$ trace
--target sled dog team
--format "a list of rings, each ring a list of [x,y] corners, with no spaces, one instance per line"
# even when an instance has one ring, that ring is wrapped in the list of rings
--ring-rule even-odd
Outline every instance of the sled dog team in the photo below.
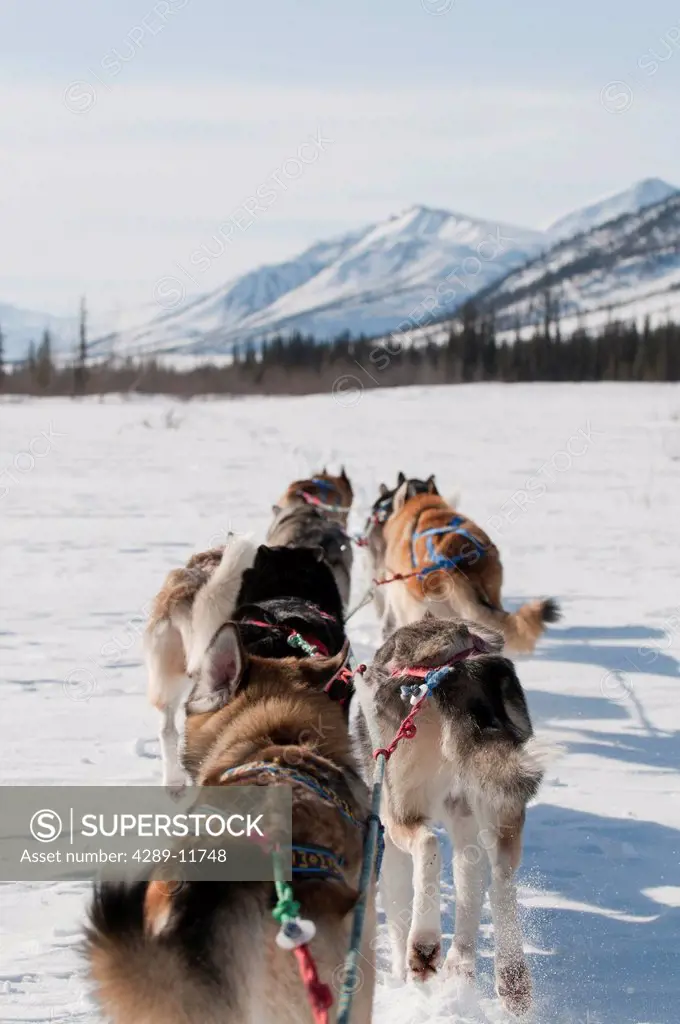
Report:
[[[392,489],[382,484],[359,542],[368,550],[383,641],[370,666],[355,670],[345,630],[353,557],[347,526],[354,493],[344,470],[293,482],[278,501],[264,546],[233,536],[225,547],[202,552],[171,572],[156,597],[145,637],[150,699],[161,714],[160,744],[165,786],[234,785],[265,769],[272,782],[288,781],[293,791],[293,845],[316,849],[328,870],[314,873],[294,861],[292,887],[302,922],[313,921],[317,931],[285,946],[273,915],[274,883],[196,882],[174,888],[161,881],[97,885],[87,928],[86,953],[101,1007],[114,1024],[300,1024],[338,1019],[330,986],[343,972],[356,903],[366,899],[359,963],[361,983],[352,997],[351,1024],[371,1022],[375,965],[375,870],[364,893],[360,879],[376,751],[387,755],[381,803],[384,845],[379,881],[395,976],[422,981],[438,973],[467,982],[474,981],[477,939],[489,865],[489,896],[494,925],[496,990],[505,1008],[520,1017],[531,1007],[531,981],[523,950],[515,887],[526,807],[541,783],[543,764],[519,678],[504,652],[530,652],[559,609],[553,600],[532,602],[509,614],[501,603],[502,568],[498,550],[478,526],[442,499],[433,480],[399,478]],[[439,823],[452,837],[456,934],[444,959],[441,948]],[[299,969],[301,948],[312,957],[317,976],[305,986]]]

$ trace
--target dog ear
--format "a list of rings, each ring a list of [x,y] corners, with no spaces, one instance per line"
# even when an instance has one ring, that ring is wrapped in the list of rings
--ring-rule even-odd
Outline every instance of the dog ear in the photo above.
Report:
[[[439,494],[438,490],[436,486],[434,474],[431,474],[426,481],[427,485],[428,493],[433,494]]]
[[[246,658],[239,633],[235,624],[227,623],[217,631],[203,657],[201,665],[197,696],[208,696],[219,693],[231,697],[236,691],[242,679],[246,665]]]
[[[389,488],[382,482],[379,486],[379,497],[382,498],[389,494]]]
[[[401,511],[407,499],[408,487],[408,482],[405,478],[398,488],[394,496],[393,505],[393,514],[396,514]]]
[[[406,480],[407,479],[405,475],[400,471],[398,475],[397,482],[397,487],[401,486]]]
[[[341,651],[333,655],[325,657],[309,658],[300,659],[297,664],[298,669],[305,678],[307,684],[317,690],[323,690],[334,677],[336,677],[349,658],[349,641],[346,640]]]
[[[321,473],[320,475],[324,476],[328,475],[328,473],[326,465],[324,465],[321,471]]]
[[[350,482],[346,472],[344,464],[341,467],[340,478],[346,482]]]

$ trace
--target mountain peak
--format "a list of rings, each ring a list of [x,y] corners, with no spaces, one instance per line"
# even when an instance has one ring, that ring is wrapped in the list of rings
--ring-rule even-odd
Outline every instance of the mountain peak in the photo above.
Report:
[[[547,229],[547,234],[553,243],[582,233],[625,214],[638,212],[642,209],[661,201],[678,191],[676,187],[658,178],[646,178],[636,182],[626,190],[607,196],[600,201],[573,212],[559,219]]]
[[[629,191],[633,195],[640,200],[640,208],[664,200],[670,195],[678,191],[677,187],[668,183],[661,179],[655,177],[642,179],[634,184]]]

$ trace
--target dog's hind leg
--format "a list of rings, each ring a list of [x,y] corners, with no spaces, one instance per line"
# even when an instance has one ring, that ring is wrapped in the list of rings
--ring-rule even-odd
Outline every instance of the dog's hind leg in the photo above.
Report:
[[[408,976],[419,981],[428,980],[438,969],[441,957],[440,863],[439,841],[436,834],[423,817],[415,816],[400,822],[388,822],[389,833],[394,842],[402,851],[411,855],[413,863],[413,886],[414,892],[412,918],[407,943],[406,959]]]
[[[185,700],[187,693],[186,687],[183,687],[176,700],[161,709],[161,726],[159,734],[160,751],[163,767],[163,785],[175,792],[181,792],[187,784],[187,776],[181,764],[181,743],[180,732],[177,726],[177,715]]]
[[[392,974],[401,980],[405,979],[407,940],[411,924],[413,896],[413,864],[411,855],[398,848],[386,833],[385,846],[380,881],[380,889],[383,907],[386,917],[391,950]]]
[[[428,606],[413,596],[403,581],[394,581],[387,585],[389,592],[385,596],[385,610],[383,618],[383,639],[387,639],[395,630],[409,624],[419,621],[425,614]]]
[[[454,938],[445,961],[445,973],[470,981],[474,981],[475,973],[476,949],[484,895],[487,870],[487,860],[484,847],[485,833],[480,836],[479,828],[471,809],[463,797],[450,803],[447,823],[454,848],[453,855],[453,866],[455,893],[455,929]]]
[[[181,765],[180,736],[177,726],[177,715],[186,698],[190,684],[186,674],[184,648],[181,633],[169,619],[164,619],[149,627],[145,637],[145,653],[149,677],[148,691],[149,701],[161,712],[161,725],[159,735],[159,742],[163,773],[163,785],[177,791],[183,789],[187,780]]]
[[[524,814],[510,820],[500,821],[490,814],[483,834],[489,838],[485,845],[491,865],[491,884],[489,893],[494,929],[495,953],[495,972],[497,993],[507,1010],[519,1015],[527,1013],[531,1006],[531,979],[523,948],[523,938],[519,918],[515,875],[521,859],[521,842]]]

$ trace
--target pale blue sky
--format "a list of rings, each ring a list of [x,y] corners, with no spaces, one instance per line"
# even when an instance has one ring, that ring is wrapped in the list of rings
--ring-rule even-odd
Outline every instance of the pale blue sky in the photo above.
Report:
[[[4,0],[0,13],[0,219],[3,241],[0,263],[0,301],[64,312],[86,291],[98,310],[153,301],[154,283],[203,244],[318,131],[329,140],[294,180],[281,174],[275,200],[244,229],[237,229],[227,250],[195,283],[204,291],[251,267],[291,256],[311,243],[421,203],[539,228],[564,213],[649,175],[680,183],[680,134],[677,129],[677,100],[680,93],[680,6],[669,0],[574,0],[570,3],[497,0],[242,0],[87,0]]]

